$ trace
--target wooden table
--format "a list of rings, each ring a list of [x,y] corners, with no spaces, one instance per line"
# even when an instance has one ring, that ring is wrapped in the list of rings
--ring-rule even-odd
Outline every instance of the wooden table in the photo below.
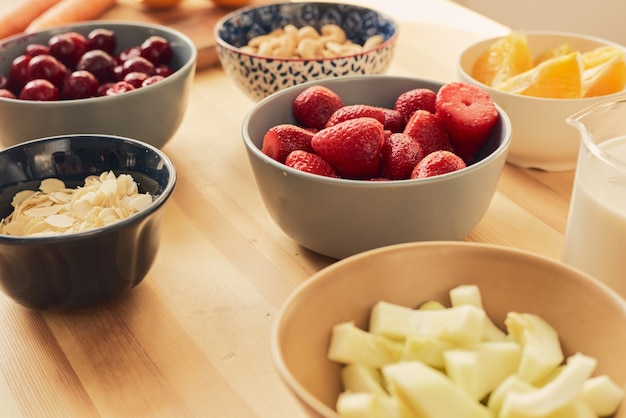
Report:
[[[275,314],[287,296],[305,279],[334,261],[301,248],[281,232],[270,218],[260,199],[240,135],[240,122],[253,103],[237,89],[218,66],[198,71],[184,122],[165,150],[178,169],[178,185],[167,209],[159,257],[145,281],[125,297],[100,308],[66,313],[41,313],[26,309],[0,296],[0,417],[252,417],[302,417],[300,407],[279,379],[270,356],[269,337]],[[556,258],[560,256],[573,172],[549,173],[506,166],[488,213],[466,239],[520,248]],[[456,58],[463,47],[477,39],[506,33],[507,28],[445,0],[361,0],[397,16],[401,23],[401,38],[390,74],[410,75],[447,81],[456,79]]]

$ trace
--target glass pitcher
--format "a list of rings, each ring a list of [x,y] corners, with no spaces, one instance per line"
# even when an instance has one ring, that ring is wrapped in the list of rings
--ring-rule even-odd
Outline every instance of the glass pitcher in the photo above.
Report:
[[[566,119],[567,123],[575,127],[580,131],[581,141],[567,223],[563,254],[563,261],[590,274],[608,285],[626,298],[626,95],[597,103]]]

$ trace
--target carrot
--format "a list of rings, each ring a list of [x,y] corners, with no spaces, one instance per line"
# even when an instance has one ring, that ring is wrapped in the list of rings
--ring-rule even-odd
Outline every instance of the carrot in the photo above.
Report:
[[[46,29],[52,27],[83,21],[95,19],[116,3],[116,0],[62,0],[44,12],[29,25],[26,28],[25,32],[33,32]]]
[[[8,7],[3,7],[4,10],[0,10],[0,39],[15,35],[24,31],[31,22],[51,7],[61,0],[17,0]]]

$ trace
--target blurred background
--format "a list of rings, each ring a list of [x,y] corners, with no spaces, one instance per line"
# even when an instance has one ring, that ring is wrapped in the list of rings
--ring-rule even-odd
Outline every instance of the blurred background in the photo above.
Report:
[[[620,43],[626,43],[626,30],[620,17],[626,15],[626,2],[622,0],[602,0],[596,1],[578,0],[454,0],[458,3],[514,29],[548,29],[564,31],[580,32],[601,37]]]

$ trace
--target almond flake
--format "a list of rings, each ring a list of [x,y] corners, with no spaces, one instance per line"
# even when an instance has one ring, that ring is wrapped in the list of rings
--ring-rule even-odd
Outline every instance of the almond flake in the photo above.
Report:
[[[48,236],[90,230],[127,218],[149,206],[152,202],[152,197],[149,193],[139,194],[138,186],[130,174],[121,174],[117,177],[111,170],[98,176],[92,175],[86,177],[83,187],[68,189],[60,179],[49,178],[42,181],[38,191],[26,190],[16,193],[12,199],[13,213],[0,221],[0,234],[20,236]]]
[[[72,217],[65,215],[50,215],[45,218],[45,222],[49,225],[53,227],[61,229],[65,229],[70,227],[74,224],[74,220]]]
[[[15,194],[12,200],[12,207],[16,207],[25,200],[35,194],[36,194],[36,192],[31,190],[23,190]]]
[[[47,178],[49,179],[42,180],[39,188],[43,193],[48,194],[65,189],[65,185],[63,181],[55,178]]]
[[[35,218],[38,217],[42,218],[59,213],[63,209],[63,205],[53,205],[49,206],[32,207],[22,212],[27,216]]]

